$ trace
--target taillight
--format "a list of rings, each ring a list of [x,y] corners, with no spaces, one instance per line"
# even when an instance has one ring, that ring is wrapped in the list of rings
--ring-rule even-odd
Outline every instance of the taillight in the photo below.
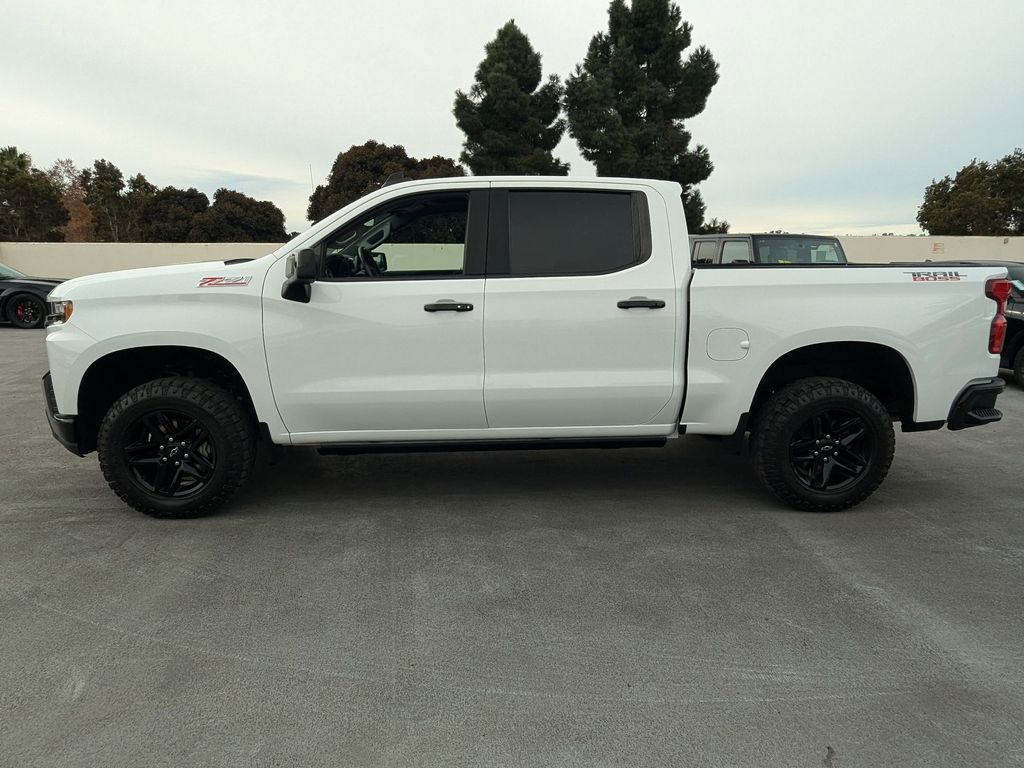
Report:
[[[1006,303],[1011,291],[1011,283],[1006,279],[989,279],[986,284],[985,295],[997,303],[996,314],[992,321],[990,329],[989,350],[990,354],[1001,354],[1006,335],[1007,323],[1005,316]]]

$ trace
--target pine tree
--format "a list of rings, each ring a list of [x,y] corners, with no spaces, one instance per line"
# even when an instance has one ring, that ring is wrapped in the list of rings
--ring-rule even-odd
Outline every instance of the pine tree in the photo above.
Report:
[[[474,84],[468,94],[457,90],[453,112],[458,126],[467,135],[460,159],[477,175],[567,175],[569,165],[555,159],[552,153],[566,131],[565,121],[560,118],[563,88],[557,75],[550,75],[542,86],[541,56],[533,49],[527,36],[510,19],[485,48],[486,56],[477,68]]]
[[[613,0],[609,8],[609,31],[598,33],[591,41],[585,61],[567,81],[565,101],[570,134],[576,139],[585,158],[595,163],[600,176],[622,176],[673,180],[684,186],[682,195],[690,232],[701,231],[706,206],[695,186],[709,177],[713,168],[707,149],[701,145],[690,148],[691,135],[681,122],[701,113],[718,78],[718,65],[707,48],[698,46],[684,61],[683,53],[690,46],[692,26],[682,20],[678,6],[669,0],[634,0],[627,6],[625,0]]]

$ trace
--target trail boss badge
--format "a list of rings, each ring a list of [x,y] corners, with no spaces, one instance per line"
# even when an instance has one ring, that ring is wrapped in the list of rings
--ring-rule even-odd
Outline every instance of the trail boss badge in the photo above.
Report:
[[[963,276],[957,271],[937,270],[939,271],[919,271],[905,272],[905,274],[911,274],[913,282],[941,282],[960,281]]]

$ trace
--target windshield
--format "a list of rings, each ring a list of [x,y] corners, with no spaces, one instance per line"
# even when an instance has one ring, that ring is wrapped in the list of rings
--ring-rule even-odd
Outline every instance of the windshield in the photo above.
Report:
[[[0,264],[0,278],[12,278],[25,277],[24,274],[1,263]]]
[[[838,241],[834,238],[795,237],[755,237],[756,263],[764,264],[847,264],[846,258]]]

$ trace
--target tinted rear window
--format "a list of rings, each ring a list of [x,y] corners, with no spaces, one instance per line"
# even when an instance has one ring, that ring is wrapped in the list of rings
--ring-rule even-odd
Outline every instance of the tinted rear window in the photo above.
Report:
[[[620,270],[639,261],[639,242],[635,235],[632,195],[628,193],[523,190],[509,192],[509,275],[595,274]]]

